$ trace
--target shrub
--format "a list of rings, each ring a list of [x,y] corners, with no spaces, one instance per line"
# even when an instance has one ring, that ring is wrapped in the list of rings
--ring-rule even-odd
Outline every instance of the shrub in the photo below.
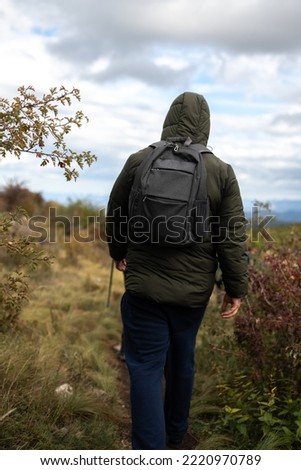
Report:
[[[44,199],[40,193],[32,192],[22,183],[12,181],[5,185],[0,192],[0,212],[11,212],[15,210],[19,207],[23,208],[29,216],[42,212],[44,207],[45,202]]]
[[[285,252],[275,249],[270,249],[262,257],[259,270],[255,265],[249,267],[250,291],[250,299],[245,305],[242,314],[238,315],[235,321],[235,333],[239,346],[246,354],[248,366],[252,369],[253,378],[259,381],[263,380],[268,376],[281,380],[285,379],[291,380],[299,392],[301,388],[301,319],[300,315],[301,295],[301,254],[297,251],[289,251]]]
[[[238,315],[232,320],[223,323],[218,320],[218,305],[211,304],[211,311],[207,313],[204,324],[200,331],[199,340],[200,347],[197,351],[197,369],[195,399],[198,404],[201,399],[194,421],[194,429],[198,434],[201,443],[214,436],[221,436],[227,443],[227,449],[301,449],[301,320],[300,314],[301,296],[301,238],[298,232],[300,227],[274,227],[272,236],[278,243],[259,243],[250,247],[251,259],[249,270],[249,293],[242,305]],[[201,394],[201,385],[211,380],[215,386],[210,395],[212,401],[208,404]],[[216,407],[214,413],[209,414],[212,406]]]
[[[299,449],[301,441],[301,399],[296,393],[294,386],[291,381],[283,379],[281,382],[271,377],[267,377],[263,383],[252,382],[247,374],[241,373],[236,373],[228,384],[219,384],[220,395],[224,403],[224,411],[221,415],[221,424],[223,432],[227,432],[236,437],[234,441],[242,443],[243,447],[252,448],[260,448],[260,442],[262,442],[269,436],[273,436],[278,438],[273,440],[273,449],[281,448],[284,449]]]
[[[44,252],[38,249],[36,245],[30,244],[28,240],[24,235],[20,234],[16,228],[22,224],[26,218],[26,213],[20,209],[15,212],[0,215],[0,256],[11,259],[14,267],[11,271],[3,272],[0,281],[0,331],[6,331],[16,323],[24,305],[28,301],[29,286],[27,279],[28,272],[35,269],[40,262],[50,263],[50,259]]]

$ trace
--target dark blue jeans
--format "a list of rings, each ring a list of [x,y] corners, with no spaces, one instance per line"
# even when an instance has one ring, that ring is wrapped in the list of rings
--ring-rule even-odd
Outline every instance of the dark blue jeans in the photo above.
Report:
[[[197,333],[205,312],[206,306],[198,308],[191,308],[160,304],[144,299],[136,297],[126,291],[121,302],[121,310],[124,329],[125,356],[130,376],[131,388],[132,436],[132,448],[140,450],[151,449],[161,450],[166,448],[166,436],[175,441],[180,441],[187,431],[194,376],[194,364],[195,342]],[[165,384],[163,380],[165,374]]]

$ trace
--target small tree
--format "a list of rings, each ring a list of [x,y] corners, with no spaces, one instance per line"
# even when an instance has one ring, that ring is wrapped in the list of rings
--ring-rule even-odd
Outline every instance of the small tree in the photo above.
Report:
[[[86,163],[89,167],[97,158],[88,151],[77,153],[68,147],[64,137],[75,127],[80,127],[87,118],[82,111],[76,111],[74,115],[61,117],[59,112],[63,106],[71,106],[73,99],[80,101],[80,91],[74,87],[70,92],[64,87],[50,89],[49,93],[45,94],[40,99],[36,96],[34,88],[21,86],[18,90],[20,94],[11,101],[0,97],[0,159],[10,156],[21,158],[23,152],[34,154],[41,161],[40,165],[45,166],[51,163],[55,166],[63,169],[66,180],[76,180],[79,174],[75,165],[82,169]],[[0,213],[0,255],[4,252],[5,259],[13,258],[15,262],[13,272],[6,272],[0,280],[0,331],[5,331],[15,324],[28,297],[29,287],[27,280],[27,270],[33,269],[43,262],[49,262],[49,258],[40,250],[15,230],[16,226],[21,225],[27,215],[20,208],[15,212]]]
[[[40,99],[36,96],[34,88],[21,86],[18,90],[20,94],[11,101],[0,97],[0,158],[9,155],[15,155],[20,159],[22,152],[33,153],[41,160],[41,166],[45,166],[50,163],[63,169],[67,180],[76,179],[79,173],[74,166],[74,162],[81,170],[86,163],[89,167],[97,159],[89,150],[78,153],[69,148],[65,140],[66,135],[70,133],[72,127],[81,127],[83,121],[88,120],[81,110],[70,116],[59,117],[59,106],[71,105],[73,99],[80,101],[80,91],[74,87],[70,92],[64,87],[50,89],[49,93],[45,94]]]

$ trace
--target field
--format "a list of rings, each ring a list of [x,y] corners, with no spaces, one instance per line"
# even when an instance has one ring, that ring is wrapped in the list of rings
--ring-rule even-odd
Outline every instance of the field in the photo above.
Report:
[[[47,255],[52,257],[50,263],[40,263],[26,278],[28,289],[22,302],[22,309],[18,310],[16,297],[3,309],[4,296],[2,288],[2,326],[10,318],[14,319],[9,328],[2,328],[0,335],[0,449],[130,449],[130,424],[128,378],[125,363],[119,359],[115,349],[120,342],[121,328],[119,305],[123,290],[123,276],[115,270],[111,293],[109,289],[111,264],[105,243],[95,236],[88,242],[80,243],[71,237],[66,241],[60,235],[54,243],[42,243],[42,248]],[[262,239],[250,245],[250,293],[236,319],[225,321],[219,317],[219,308],[223,292],[223,285],[215,288],[197,342],[195,387],[191,410],[191,425],[186,444],[187,448],[204,449],[301,449],[301,322],[300,317],[301,291],[301,226],[278,226],[272,229],[274,241],[269,243]],[[1,249],[2,281],[10,271],[19,269],[18,259],[12,259]]]

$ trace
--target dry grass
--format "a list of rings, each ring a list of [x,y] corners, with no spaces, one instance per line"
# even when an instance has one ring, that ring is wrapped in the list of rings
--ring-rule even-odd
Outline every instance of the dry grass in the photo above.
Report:
[[[82,244],[73,242],[45,247],[56,257],[52,265],[36,271],[31,281],[31,291],[30,301],[21,316],[17,330],[0,335],[0,449],[130,449],[127,372],[124,364],[119,361],[113,349],[121,340],[120,300],[124,289],[122,274],[114,270],[113,286],[108,306],[108,296],[111,262],[105,245],[99,242]],[[216,384],[237,369],[238,360],[233,349],[233,321],[222,321],[219,315],[221,295],[217,289],[213,294],[197,339],[195,386],[191,410],[191,430],[196,442],[196,449],[231,449],[235,445],[223,431],[220,412],[221,402]],[[274,448],[280,437],[276,435],[258,442],[258,449]],[[63,384],[69,384],[73,392],[69,395],[61,396],[56,393],[56,388]]]
[[[24,310],[17,330],[0,337],[0,368],[1,386],[0,390],[1,406],[0,449],[111,449],[128,448],[128,414],[118,387],[120,365],[113,351],[113,346],[119,342],[121,333],[121,324],[119,316],[119,303],[123,290],[123,278],[114,271],[114,280],[109,307],[107,303],[111,262],[104,247],[87,244],[73,247],[69,245],[63,246],[50,247],[56,254],[56,258],[50,269],[36,273],[31,282],[32,291],[30,301]],[[58,386],[68,383],[73,391],[69,396],[59,396],[55,391]]]

